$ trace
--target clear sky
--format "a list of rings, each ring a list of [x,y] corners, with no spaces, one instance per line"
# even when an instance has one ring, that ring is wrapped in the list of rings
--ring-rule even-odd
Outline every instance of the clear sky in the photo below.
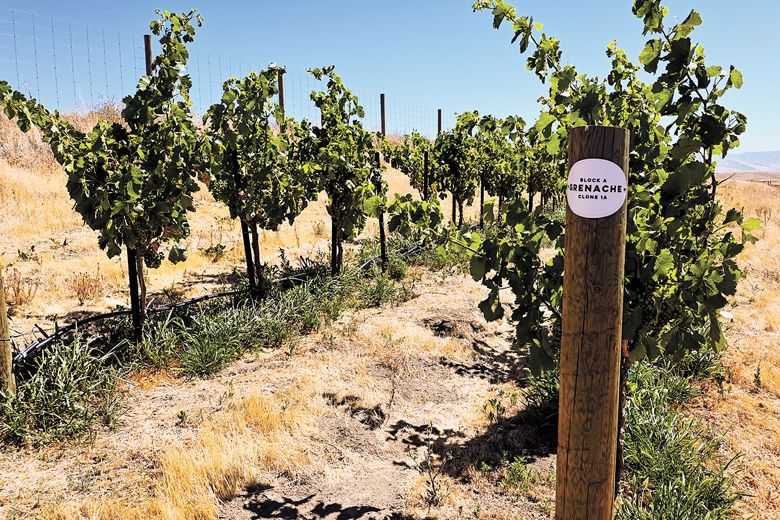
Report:
[[[489,13],[472,13],[470,0],[303,0],[273,1],[135,0],[131,2],[106,1],[0,0],[0,77],[14,82],[17,76],[15,61],[22,60],[18,77],[33,95],[41,82],[42,100],[54,102],[52,64],[57,63],[57,95],[63,107],[74,100],[89,101],[87,74],[92,74],[92,100],[130,90],[140,63],[130,64],[132,47],[147,30],[154,8],[177,10],[196,8],[204,15],[204,26],[197,36],[190,68],[198,89],[193,95],[196,104],[208,105],[228,70],[236,73],[277,61],[290,69],[288,89],[295,111],[307,116],[305,67],[335,64],[347,84],[363,96],[371,117],[375,117],[378,92],[385,92],[392,107],[389,118],[405,122],[399,128],[423,119],[432,125],[436,107],[445,109],[445,126],[452,121],[452,113],[473,109],[501,116],[515,113],[533,120],[538,112],[536,99],[545,89],[525,67],[516,47],[510,44],[511,30],[493,31]],[[705,22],[694,35],[704,45],[710,64],[735,65],[744,72],[745,87],[725,100],[727,105],[748,114],[749,126],[740,151],[780,150],[780,103],[775,95],[780,81],[780,2],[773,0],[665,0],[673,14],[682,18],[694,7],[702,13]],[[641,22],[631,15],[631,0],[516,0],[518,8],[544,24],[544,31],[561,39],[565,60],[576,65],[580,71],[603,76],[609,70],[604,48],[613,38],[635,58],[643,45]],[[10,11],[4,8],[36,13],[36,45],[32,47],[31,18],[27,13],[15,12],[17,39],[14,51]],[[91,54],[79,56],[85,29],[80,24],[89,24]],[[76,51],[68,57],[68,30],[74,34]],[[123,56],[121,82],[115,66],[117,49]],[[51,47],[51,20],[53,16],[56,46]],[[204,72],[211,59],[211,78]]]

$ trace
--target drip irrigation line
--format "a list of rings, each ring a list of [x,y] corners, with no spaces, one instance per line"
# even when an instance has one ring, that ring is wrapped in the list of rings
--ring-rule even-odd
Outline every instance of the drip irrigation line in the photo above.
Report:
[[[14,364],[27,360],[38,353],[51,344],[61,339],[66,335],[92,323],[114,318],[131,315],[131,309],[123,309],[87,317],[62,327],[55,326],[55,330],[50,334],[39,326],[35,326],[44,337],[32,343],[17,353],[13,359]],[[169,312],[214,299],[249,294],[250,288],[232,291],[210,294],[197,297],[186,301],[147,308],[147,314]],[[278,285],[285,282],[306,283],[307,279],[298,274],[276,279],[270,282]],[[422,251],[424,247],[417,245],[408,248],[399,252],[401,256],[408,256]],[[358,267],[357,271],[363,271],[371,265],[380,261],[380,257],[376,256],[369,259]],[[21,337],[28,334],[20,334],[15,337]]]

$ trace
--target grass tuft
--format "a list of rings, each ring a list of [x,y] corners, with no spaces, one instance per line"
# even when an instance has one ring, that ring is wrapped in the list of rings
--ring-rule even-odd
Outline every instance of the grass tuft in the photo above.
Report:
[[[59,345],[43,353],[37,360],[31,372],[19,378],[16,396],[8,396],[0,393],[0,439],[5,443],[28,445],[38,445],[61,440],[76,440],[91,436],[99,425],[112,425],[120,412],[120,394],[118,388],[121,372],[112,361],[113,353],[101,353],[88,342],[78,338],[71,343]]]
[[[690,379],[682,376],[673,369],[645,364],[638,365],[632,372],[629,383],[629,398],[626,411],[625,462],[627,472],[623,486],[623,501],[616,518],[626,520],[688,518],[727,519],[733,516],[733,509],[741,494],[734,490],[734,483],[729,471],[732,460],[724,460],[720,453],[720,441],[698,423],[676,410],[676,406],[697,394]]]

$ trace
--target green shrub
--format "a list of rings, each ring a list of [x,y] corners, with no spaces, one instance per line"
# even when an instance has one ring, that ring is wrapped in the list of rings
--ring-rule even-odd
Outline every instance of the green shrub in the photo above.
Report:
[[[131,342],[126,342],[132,346],[133,352],[132,360],[136,364],[161,368],[168,367],[178,348],[179,342],[179,332],[185,327],[180,317],[175,317],[173,312],[169,312],[160,319],[151,318],[147,320],[142,341],[136,345]]]
[[[393,281],[390,277],[384,274],[380,274],[374,278],[365,279],[360,285],[360,300],[363,306],[368,307],[377,307],[386,304],[395,305],[399,305],[411,298],[411,290],[406,286]]]
[[[527,466],[527,462],[524,457],[518,456],[512,462],[507,465],[504,475],[501,481],[501,486],[516,493],[523,494],[527,493],[530,485],[533,481],[533,471]]]
[[[560,375],[557,369],[544,371],[538,374],[529,373],[523,393],[525,399],[527,411],[539,420],[557,424],[559,393],[559,385]]]
[[[700,393],[692,381],[717,375],[720,371],[717,354],[705,352],[692,352],[671,366],[654,365],[648,362],[637,364],[630,372],[627,386],[626,429],[624,445],[625,466],[622,478],[623,497],[616,519],[623,520],[724,519],[732,517],[734,505],[741,496],[736,490],[728,469],[732,461],[723,459],[719,451],[720,441],[701,425],[678,411],[677,407]],[[557,421],[559,375],[557,370],[529,376],[524,394],[528,411],[542,420]]]
[[[717,351],[713,349],[702,348],[697,350],[686,351],[684,356],[674,364],[675,372],[683,376],[698,380],[716,379],[724,375],[724,369],[721,363],[721,354]]]
[[[290,343],[298,335],[297,331],[290,327],[290,324],[285,317],[277,315],[262,315],[258,317],[256,329],[257,329],[256,343],[255,347],[265,349],[279,349]]]

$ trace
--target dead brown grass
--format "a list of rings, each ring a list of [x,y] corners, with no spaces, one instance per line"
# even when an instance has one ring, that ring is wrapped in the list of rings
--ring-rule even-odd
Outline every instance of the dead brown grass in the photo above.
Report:
[[[22,133],[14,122],[8,119],[4,112],[0,112],[0,160],[18,168],[54,173],[59,167],[50,148],[41,138],[41,134],[36,128],[27,133]],[[81,113],[68,114],[63,117],[82,132],[88,132],[101,120],[121,122],[121,106],[113,101],[107,101],[91,110]]]
[[[2,459],[20,482],[51,482],[34,488],[36,495],[19,500],[38,503],[21,516],[54,519],[215,518],[221,501],[274,474],[295,478],[321,466],[328,458],[312,438],[316,421],[327,405],[326,392],[336,401],[349,398],[362,409],[388,405],[398,380],[419,377],[419,358],[433,363],[440,358],[464,362],[473,362],[473,351],[455,338],[431,336],[430,331],[397,314],[395,324],[365,311],[356,323],[343,322],[297,356],[295,374],[274,381],[273,389],[256,390],[257,380],[244,375],[245,389],[203,414],[203,420],[176,430],[159,419],[131,422],[118,440],[77,451],[80,460],[65,462],[71,453],[67,447],[53,447],[41,453],[10,455]],[[0,115],[0,263],[7,265],[5,281],[13,309],[12,328],[29,330],[34,322],[75,311],[82,300],[89,310],[103,310],[126,301],[123,258],[108,259],[97,247],[96,234],[83,226],[66,193],[64,175],[35,134],[24,135]],[[760,242],[747,248],[740,260],[744,273],[728,327],[731,344],[724,361],[734,375],[723,396],[714,391],[696,402],[693,411],[707,420],[716,432],[724,434],[727,452],[741,453],[739,485],[751,494],[739,503],[742,516],[765,519],[780,516],[780,258],[778,187],[732,180],[722,186],[723,205],[742,207],[765,223]],[[197,213],[192,214],[188,261],[175,266],[168,263],[148,274],[151,289],[174,289],[186,295],[211,291],[219,284],[218,277],[241,264],[242,248],[237,226],[203,188],[196,196]],[[324,244],[330,234],[322,195],[291,225],[262,235],[261,255],[273,263],[281,247],[291,256],[309,254]],[[136,375],[133,381],[143,396],[163,388],[189,404],[189,414],[195,416],[215,390],[214,382],[199,382],[187,387],[162,372]],[[473,506],[454,485],[445,507],[469,515]],[[407,179],[393,170],[387,174],[391,192],[412,192]],[[469,427],[485,428],[481,399],[467,411]],[[116,117],[109,106],[104,114],[87,114],[74,122],[89,128],[98,117]],[[174,415],[167,397],[143,403],[146,408],[158,407]],[[415,515],[424,516],[418,493],[413,492],[408,505]],[[511,514],[485,509],[476,518],[512,518]],[[431,306],[462,296],[447,288]],[[205,250],[225,244],[226,254],[216,259]],[[437,310],[419,302],[415,312]],[[549,504],[549,485],[538,499]],[[376,233],[376,223],[371,222],[366,233]],[[466,213],[474,219],[477,210],[471,207]],[[443,201],[444,212],[449,215],[449,201]],[[75,487],[71,479],[85,479]],[[157,440],[141,442],[147,436]]]
[[[224,504],[254,485],[264,487],[341,485],[346,494],[360,470],[369,487],[397,502],[399,491],[405,494],[418,474],[412,469],[400,471],[394,461],[406,457],[404,439],[400,434],[392,453],[383,453],[388,442],[381,430],[363,424],[368,410],[377,409],[387,428],[394,423],[427,424],[431,419],[439,428],[471,431],[489,384],[477,376],[459,376],[438,363],[442,357],[467,363],[477,362],[469,340],[439,336],[419,321],[407,319],[410,313],[450,315],[460,312],[469,330],[479,317],[474,305],[484,297],[484,290],[473,282],[451,276],[445,283],[456,290],[454,294],[438,291],[439,277],[424,278],[422,296],[397,308],[366,309],[345,316],[329,328],[302,339],[293,356],[278,351],[247,356],[210,380],[183,381],[164,372],[142,372],[131,377],[129,409],[116,430],[101,432],[93,445],[77,446],[54,446],[42,451],[0,452],[0,515],[14,511],[18,518],[119,519],[212,519],[223,513]],[[391,470],[403,477],[385,491]],[[457,504],[448,501],[441,506],[452,510]],[[461,496],[455,486],[450,497]]]
[[[256,393],[229,401],[226,406],[203,423],[194,439],[167,447],[160,452],[156,474],[145,484],[151,496],[140,496],[134,502],[125,497],[90,498],[82,502],[45,503],[35,517],[50,519],[166,519],[170,520],[213,519],[218,517],[220,500],[230,500],[248,487],[257,484],[261,473],[271,471],[295,477],[308,462],[307,450],[311,450],[313,445],[305,437],[311,427],[319,396],[314,393],[315,386],[302,379],[294,386],[270,395]]]
[[[694,408],[695,413],[706,418],[716,432],[724,435],[726,452],[741,455],[737,463],[740,469],[736,476],[739,487],[748,494],[738,505],[738,511],[745,518],[780,518],[780,400],[780,236],[777,231],[780,220],[780,188],[759,183],[732,179],[722,185],[720,197],[725,207],[743,208],[747,216],[761,219],[765,228],[757,233],[760,239],[755,245],[749,245],[738,260],[744,272],[726,324],[730,344],[723,361],[732,377],[722,395],[713,388]]]
[[[73,273],[67,277],[67,284],[81,306],[88,301],[93,301],[97,299],[101,293],[103,288],[102,284],[103,280],[98,266],[93,273],[88,271]]]

